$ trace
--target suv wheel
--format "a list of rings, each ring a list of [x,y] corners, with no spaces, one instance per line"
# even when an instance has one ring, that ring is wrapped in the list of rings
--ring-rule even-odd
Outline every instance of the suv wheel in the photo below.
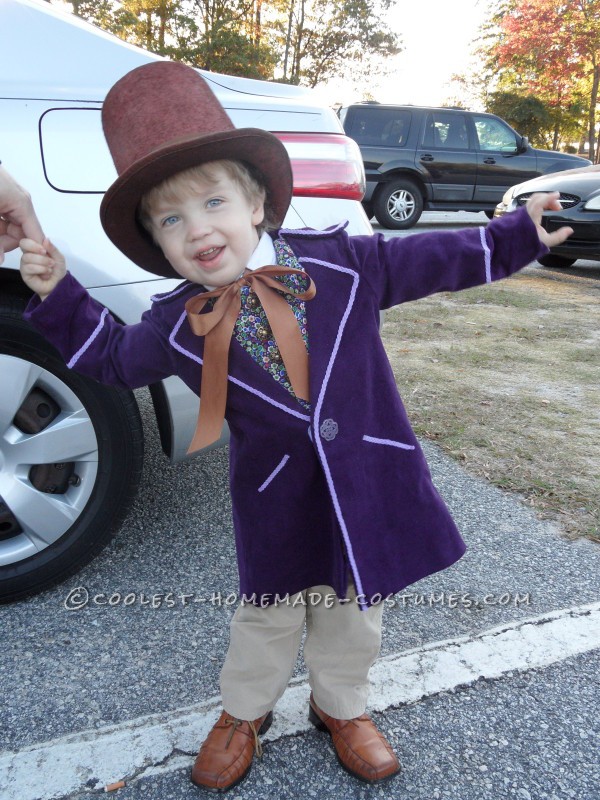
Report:
[[[374,201],[374,213],[379,223],[384,227],[391,229],[406,229],[414,226],[421,216],[423,209],[423,198],[417,186],[411,181],[407,179],[400,179],[395,181],[382,185]]]
[[[552,254],[548,254],[537,259],[540,264],[546,267],[555,268],[567,268],[571,266],[575,263],[576,259],[556,255]]]
[[[108,542],[135,495],[141,473],[143,454],[143,436],[139,411],[132,393],[103,386],[68,369],[54,349],[21,318],[25,303],[21,298],[5,297],[0,300],[0,379],[2,386],[0,397],[0,601],[13,600],[39,590],[68,576],[90,560]]]

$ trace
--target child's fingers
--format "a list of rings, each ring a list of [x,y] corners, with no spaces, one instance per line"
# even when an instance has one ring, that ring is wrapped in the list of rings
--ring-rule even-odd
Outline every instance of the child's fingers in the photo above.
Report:
[[[535,193],[527,201],[528,210],[533,219],[537,221],[541,221],[543,210],[552,210],[561,211],[562,207],[559,200],[560,195],[557,191],[550,193]]]
[[[41,244],[37,242],[32,239],[26,238],[20,239],[19,245],[21,249],[24,253],[37,253],[41,255],[46,255],[47,251],[45,247]]]
[[[35,253],[26,253],[21,257],[21,262],[24,267],[35,266],[39,266],[47,269],[53,266],[55,263],[53,259],[46,255],[42,255]]]
[[[554,247],[562,243],[573,233],[573,229],[568,226],[562,227],[556,231],[549,233],[542,225],[542,215],[543,211],[548,210],[560,211],[562,208],[559,191],[549,193],[536,193],[531,196],[527,202],[527,209],[532,219],[537,226],[540,241],[549,247]]]
[[[558,191],[549,193],[545,197],[545,202],[543,206],[543,210],[562,210],[562,206],[560,202],[560,194]]]
[[[565,226],[547,235],[546,244],[549,247],[554,247],[562,243],[573,233],[573,229],[571,227]]]
[[[54,268],[52,264],[31,264],[24,263],[22,266],[22,272],[28,276],[37,276],[50,275],[54,272]]]
[[[47,256],[42,256],[37,254],[25,253],[21,259],[21,273],[24,280],[30,283],[30,288],[36,289],[37,281],[48,282],[55,276],[55,262]]]

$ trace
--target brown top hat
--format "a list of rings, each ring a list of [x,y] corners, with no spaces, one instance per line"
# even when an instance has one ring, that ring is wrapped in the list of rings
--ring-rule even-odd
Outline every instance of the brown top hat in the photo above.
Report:
[[[206,82],[193,68],[177,62],[159,61],[139,67],[129,72],[110,89],[103,106],[102,119],[105,136],[119,177],[108,189],[101,204],[100,217],[105,231],[111,240],[126,256],[143,269],[164,277],[179,277],[137,219],[137,209],[142,195],[162,181],[187,168],[218,159],[231,159],[248,163],[258,170],[264,181],[270,206],[277,224],[282,223],[290,202],[293,188],[291,165],[284,145],[272,133],[252,128],[236,128]]]

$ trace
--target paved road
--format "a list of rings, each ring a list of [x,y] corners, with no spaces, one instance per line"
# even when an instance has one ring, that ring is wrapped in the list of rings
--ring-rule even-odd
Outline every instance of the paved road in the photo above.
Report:
[[[396,747],[404,766],[402,775],[382,788],[364,787],[337,767],[327,736],[311,729],[306,719],[307,689],[300,657],[292,686],[280,703],[264,755],[247,780],[229,794],[230,798],[367,798],[489,800],[597,800],[600,796],[599,734],[600,547],[588,541],[570,542],[516,499],[474,479],[428,443],[424,444],[434,477],[462,530],[470,550],[456,566],[415,585],[387,611],[382,657],[374,674],[373,706],[377,721]],[[0,796],[5,800],[97,797],[105,785],[123,778],[127,784],[114,795],[123,800],[209,797],[188,783],[187,775],[195,751],[218,711],[218,671],[224,656],[237,583],[227,489],[227,454],[223,450],[171,468],[161,456],[145,390],[140,392],[148,436],[148,458],[141,493],[118,538],[95,562],[65,584],[29,600],[0,608],[0,742]]]

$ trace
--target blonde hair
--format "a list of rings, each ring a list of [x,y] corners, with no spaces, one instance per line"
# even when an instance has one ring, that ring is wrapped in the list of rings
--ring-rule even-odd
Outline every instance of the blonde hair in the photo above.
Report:
[[[222,170],[231,180],[237,184],[248,201],[253,204],[257,200],[264,203],[264,219],[256,228],[259,236],[266,230],[272,230],[278,227],[271,208],[265,183],[258,171],[249,164],[233,160],[214,160],[186,169],[171,176],[155,186],[143,195],[138,206],[137,215],[139,222],[148,233],[153,234],[151,215],[152,206],[159,201],[176,202],[184,194],[195,192],[195,184],[200,181],[216,184],[220,178],[216,171]]]

